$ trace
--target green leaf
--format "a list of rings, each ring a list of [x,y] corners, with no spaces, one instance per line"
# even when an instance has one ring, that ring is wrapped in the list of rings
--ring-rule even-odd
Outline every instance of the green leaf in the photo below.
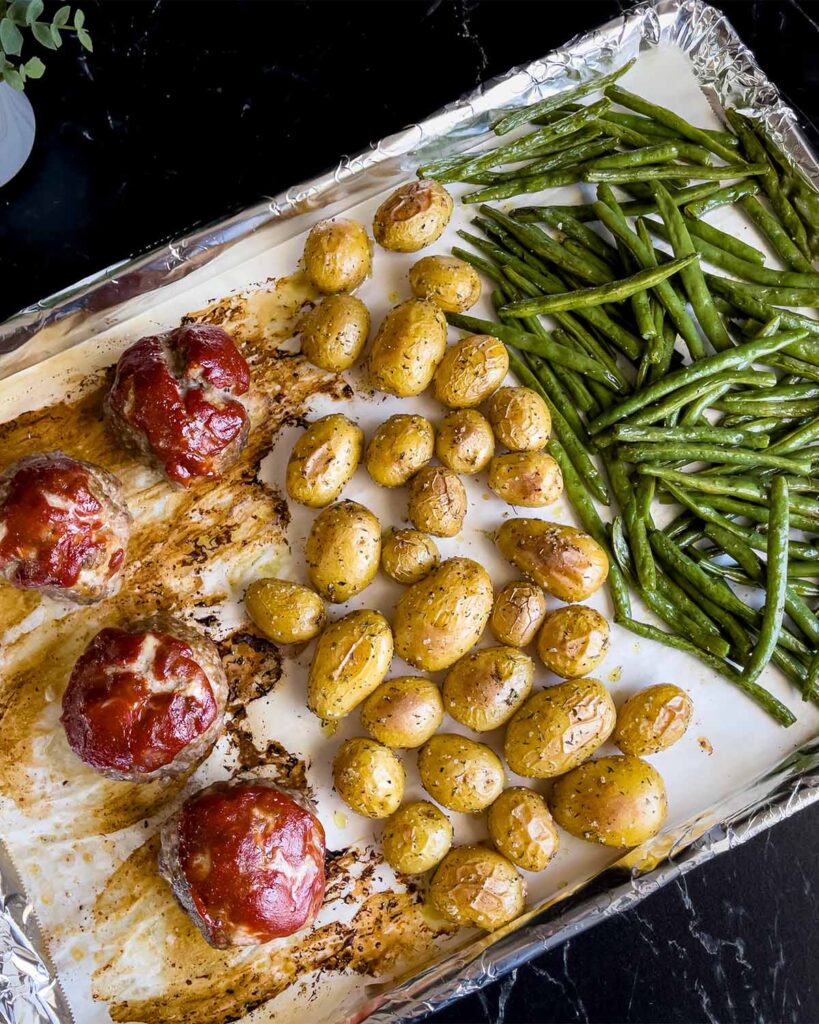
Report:
[[[93,46],[91,37],[85,29],[81,28],[77,30],[77,37],[82,46],[89,52],[93,52]]]
[[[79,8],[75,10],[74,19],[74,27],[78,30],[82,28],[85,22],[85,16],[83,11]]]
[[[3,73],[3,79],[9,85],[16,90],[21,92],[24,91],[24,81],[23,77],[15,68],[7,67]]]
[[[23,43],[23,37],[18,27],[8,17],[4,17],[0,22],[0,44],[5,52],[10,55],[19,55],[21,51]]]
[[[23,66],[27,76],[32,79],[37,79],[41,78],[45,70],[45,65],[39,57],[33,55]]]
[[[31,26],[33,35],[39,43],[48,49],[53,50],[58,49],[53,38],[50,26],[42,22],[36,21]]]
[[[17,24],[23,26],[28,24],[28,12],[31,5],[29,0],[14,0],[9,6],[5,16],[9,18]]]
[[[54,49],[59,48],[62,44],[62,40],[58,26],[57,26],[52,22],[50,29],[51,34],[54,44]]]
[[[26,21],[30,26],[43,12],[44,7],[43,0],[30,0],[27,5],[26,16]]]
[[[65,5],[57,10],[52,20],[52,26],[56,26],[57,28],[61,28],[66,25],[69,19],[71,9],[69,5]]]

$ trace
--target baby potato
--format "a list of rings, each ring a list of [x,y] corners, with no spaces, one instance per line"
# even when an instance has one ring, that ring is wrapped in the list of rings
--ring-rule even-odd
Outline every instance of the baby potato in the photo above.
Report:
[[[619,710],[613,740],[624,754],[643,756],[659,753],[676,743],[684,734],[688,727],[693,710],[691,699],[686,692],[673,684],[660,684],[639,691],[631,696]]]
[[[416,748],[426,742],[439,728],[443,717],[443,703],[439,689],[431,680],[421,677],[405,676],[384,681],[363,703],[360,716],[362,725],[373,738],[390,747],[397,748]]]
[[[489,836],[497,850],[518,867],[524,870],[536,872],[545,869],[557,852],[559,845],[559,834],[543,797],[526,787],[515,787],[504,790],[487,812],[487,825]]]
[[[553,457],[543,452],[512,452],[495,456],[492,460],[489,468],[488,483],[491,489],[503,500],[512,505],[527,507],[543,507],[551,504],[559,498],[563,491],[563,479],[560,467]]]
[[[314,365],[329,372],[338,373],[350,368],[361,354],[370,331],[370,315],[364,303],[354,296],[342,293],[328,296],[302,317],[299,326],[302,354]]]
[[[305,554],[310,581],[322,597],[333,603],[342,603],[365,589],[373,579],[378,569],[381,552],[381,527],[375,515],[357,502],[347,500],[329,506],[316,517],[306,543]]]
[[[430,885],[429,895],[433,908],[459,926],[480,928],[486,931],[493,931],[510,922],[524,911],[525,885],[523,878],[506,858],[494,850],[483,846],[461,846],[450,850],[436,870]]]
[[[445,709],[453,719],[475,731],[482,732],[497,728],[507,722],[530,693],[534,675],[534,663],[530,657],[516,648],[500,646],[471,651],[458,661],[450,670],[443,683],[443,700]]]
[[[601,614],[592,608],[581,605],[568,605],[559,608],[546,615],[537,643],[538,654],[546,667],[563,678],[575,678],[586,675],[597,667],[604,658],[609,646],[609,624]]]
[[[662,777],[651,765],[637,757],[614,755],[600,758],[583,764],[556,781],[549,798],[549,805],[557,824],[575,837],[611,847],[634,847],[653,837],[661,828],[667,816],[667,797]]]
[[[490,621],[490,626],[496,637],[503,644],[518,647],[525,647],[534,640],[546,614],[546,598],[540,587],[528,580],[515,580],[505,585],[496,597]]]
[[[321,719],[330,721],[343,718],[380,685],[389,668],[393,652],[393,639],[391,629],[385,617],[378,612],[369,609],[355,611],[328,625],[318,640],[308,676],[307,691],[307,707]]]
[[[481,283],[479,275],[471,265],[456,257],[443,255],[430,255],[422,258],[413,265],[409,272],[409,281],[412,292],[416,297],[433,300],[446,312],[464,312],[473,306],[480,298],[481,290]]]
[[[469,475],[476,474],[485,468],[494,454],[494,436],[488,421],[476,409],[463,409],[452,411],[446,415],[439,426],[435,447],[435,454],[443,465],[454,472]]]
[[[290,455],[286,470],[286,486],[288,494],[293,500],[312,508],[319,508],[329,505],[338,498],[344,487],[353,475],[361,459],[363,448],[363,434],[358,426],[342,414],[331,414],[313,422],[297,440]]]
[[[405,485],[417,471],[429,462],[433,454],[435,435],[433,425],[421,415],[397,414],[392,416],[379,426],[368,444],[365,456],[365,465],[372,479],[381,486],[394,488]]]
[[[333,761],[333,778],[336,791],[348,806],[358,814],[375,819],[388,817],[397,810],[403,797],[406,776],[403,766],[393,751],[379,743],[366,738],[356,737],[342,742]]]
[[[531,388],[517,386],[507,386],[499,389],[491,398],[488,409],[488,418],[499,442],[511,451],[537,451],[545,446],[551,434],[551,413],[546,403],[540,395]]]
[[[460,340],[447,349],[433,377],[433,388],[436,399],[450,408],[470,408],[478,406],[496,390],[508,372],[509,364],[508,354],[503,343],[490,335],[471,335]]]
[[[312,284],[321,292],[330,293],[349,291],[360,285],[370,272],[372,256],[371,244],[364,227],[360,223],[349,219],[337,218],[320,221],[312,228],[305,243],[304,254],[305,271]]]
[[[377,209],[373,223],[373,233],[377,242],[385,249],[398,252],[415,252],[438,239],[443,232],[452,215],[454,205],[451,195],[435,180],[418,180],[409,182],[395,190]]]
[[[614,729],[616,714],[613,699],[600,681],[588,678],[568,681],[536,692],[519,708],[508,724],[504,744],[504,752],[509,767],[518,774],[530,778],[549,778],[563,774],[585,761],[608,739]]]
[[[417,529],[439,537],[451,537],[460,533],[467,510],[467,501],[465,489],[458,476],[447,468],[434,466],[422,469],[412,478],[409,489],[408,516]]]
[[[407,529],[391,530],[382,541],[381,567],[386,574],[400,584],[414,584],[426,576],[440,563],[440,556],[437,546],[432,538],[426,534],[416,530]]]
[[[477,642],[483,632],[491,611],[493,594],[491,581],[485,569],[475,561],[464,558],[453,558],[442,563],[419,582],[409,587],[397,603],[393,619],[396,653],[407,662],[420,670],[430,672],[449,668]]]
[[[252,582],[245,593],[245,606],[252,621],[263,634],[275,643],[286,644],[307,642],[317,636],[323,628],[326,617],[324,604],[320,597],[306,586],[275,578],[262,578]]]
[[[429,794],[442,806],[453,811],[468,813],[475,813],[488,807],[501,793],[504,783],[504,771],[501,761],[489,747],[456,734],[441,733],[431,737],[420,750],[418,757],[418,767],[421,783]]]
[[[382,835],[382,850],[386,860],[395,871],[406,874],[418,874],[428,871],[440,862],[450,849],[454,831],[449,820],[440,809],[428,801],[421,800],[404,804],[386,822]]]
[[[434,303],[419,299],[411,299],[397,306],[388,313],[378,329],[368,357],[368,372],[373,387],[399,397],[411,397],[419,394],[427,388],[446,350],[447,325],[443,312]]]
[[[495,539],[501,554],[526,575],[530,577],[548,593],[562,601],[575,602],[584,600],[598,590],[608,576],[609,564],[606,552],[591,536],[575,528],[538,519],[514,518],[506,521],[498,530]]]

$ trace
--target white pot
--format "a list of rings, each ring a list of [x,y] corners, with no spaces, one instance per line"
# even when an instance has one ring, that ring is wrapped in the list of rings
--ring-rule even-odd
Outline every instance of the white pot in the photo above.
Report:
[[[25,94],[15,90],[5,83],[0,81],[0,186],[6,184],[21,168],[28,158],[32,148],[35,135],[35,119],[33,109]]]

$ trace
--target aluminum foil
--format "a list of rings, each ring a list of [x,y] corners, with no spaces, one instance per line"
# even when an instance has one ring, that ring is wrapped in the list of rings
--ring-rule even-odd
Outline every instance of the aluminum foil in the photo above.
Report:
[[[301,231],[306,217],[318,208],[330,214],[405,177],[421,163],[466,149],[487,136],[499,110],[535,101],[659,44],[676,44],[690,56],[697,78],[716,111],[729,104],[763,119],[775,140],[813,181],[819,182],[819,166],[793,112],[736,35],[725,16],[699,0],[658,0],[644,4],[527,66],[514,69],[424,121],[339,164],[335,169],[234,217],[177,240],[135,260],[120,263],[24,310],[0,327],[0,377],[70,347],[104,329],[123,322],[191,282],[191,275],[211,275],[254,248],[272,245]],[[509,927],[469,945],[412,977],[379,993],[349,1020],[381,1022],[416,1019],[470,992],[601,920],[629,907],[663,885],[819,799],[819,743],[817,739],[702,816],[628,854],[586,886],[536,908]],[[32,908],[13,868],[0,845],[0,1020],[6,1024],[67,1024],[72,1020],[42,944]]]

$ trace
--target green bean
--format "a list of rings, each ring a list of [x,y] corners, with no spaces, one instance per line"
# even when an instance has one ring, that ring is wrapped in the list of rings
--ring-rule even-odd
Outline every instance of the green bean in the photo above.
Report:
[[[561,241],[563,248],[570,254],[596,268],[602,277],[603,273],[612,280],[615,276],[615,271],[619,272],[619,265],[615,267],[603,260],[583,244],[573,239],[564,237]],[[576,287],[582,287],[582,282],[578,282]],[[615,315],[619,315],[614,311],[610,311]],[[575,284],[571,279],[570,283]]]
[[[559,465],[563,475],[565,491],[584,528],[608,553],[612,550],[603,524],[576,469],[575,465],[562,444],[554,438],[550,438],[546,449]],[[617,565],[610,559],[608,582],[614,607],[615,617],[631,615],[631,608],[628,587]]]
[[[514,211],[515,218],[528,223],[543,220],[542,211],[549,211],[556,214],[567,213],[582,222],[594,221],[598,218],[591,203],[568,206],[554,205],[521,207]],[[681,206],[688,202],[714,193],[721,187],[716,182],[706,182],[681,189],[671,195],[676,205]],[[651,199],[620,203],[620,209],[625,216],[640,216],[656,212],[656,203]]]
[[[643,134],[665,139],[678,140],[683,137],[678,132],[655,120],[650,117],[622,112],[607,111],[605,118]],[[738,147],[739,141],[733,134],[723,131],[708,129],[701,129],[714,140],[734,149]]]
[[[734,660],[743,665],[750,654],[751,646],[743,623],[732,614],[719,604],[702,594],[698,588],[682,575],[672,572],[672,576],[681,588],[692,600],[696,600],[704,612],[720,627],[722,632],[730,638],[730,649]]]
[[[819,381],[819,366],[813,365],[804,361],[783,354],[774,356],[768,358],[768,365],[810,380]]]
[[[604,156],[594,159],[592,166],[597,169],[620,168],[659,164],[674,160],[679,156],[678,150],[674,144],[669,142],[654,146],[650,146],[608,156]]]
[[[619,205],[608,187],[602,186],[598,189],[599,201],[593,204],[598,217],[619,241],[623,242],[641,266],[647,270],[658,266],[653,247],[645,245],[639,234],[634,232],[628,224]],[[677,329],[683,337],[693,358],[704,356],[704,350],[696,326],[669,281],[659,281],[655,286],[655,293],[667,311]]]
[[[765,235],[780,258],[795,270],[808,273],[812,272],[813,268],[810,262],[789,236],[775,216],[770,213],[756,196],[748,196],[741,200],[740,205],[760,231]]]
[[[758,449],[762,449],[768,446],[769,440],[767,436],[749,434],[740,430],[732,430],[717,426],[706,425],[700,426],[678,426],[670,428],[634,425],[627,423],[615,425],[613,432],[615,439],[621,442],[667,442],[671,443],[694,442],[733,445]]]
[[[809,258],[810,252],[804,227],[793,207],[781,189],[778,177],[768,158],[765,148],[755,135],[742,116],[732,109],[725,109],[726,117],[740,140],[741,146],[748,160],[761,164],[763,169],[759,174],[759,181],[774,210],[788,234],[803,254]]]
[[[655,627],[632,618],[622,616],[614,620],[620,625],[644,639],[652,640],[692,655],[742,690],[780,724],[786,727],[792,725],[797,719],[778,699],[756,683],[746,684],[741,675],[723,660],[703,651],[694,644],[684,638],[667,633]]]
[[[536,255],[593,284],[603,284],[611,279],[611,274],[603,275],[583,261],[578,260],[566,251],[561,245],[540,229],[514,220],[500,211],[482,204],[480,212],[504,228],[526,248]]]
[[[645,521],[639,516],[632,486],[624,466],[620,460],[603,452],[603,458],[613,493],[623,511],[629,538],[633,552],[637,576],[642,586],[652,590],[656,584],[656,576],[653,558],[648,541]]]
[[[732,205],[748,195],[756,195],[759,191],[758,182],[746,180],[720,188],[709,196],[686,204],[684,208],[686,214],[693,218],[699,218],[707,213],[726,205]]]
[[[806,560],[804,561],[794,561],[789,563],[788,568],[788,577],[799,578],[819,577],[819,560]],[[785,479],[777,477],[776,479]]]
[[[817,651],[811,660],[808,671],[803,690],[803,701],[816,700],[819,695],[819,651]]]
[[[619,143],[625,146],[629,146],[635,149],[646,148],[655,144],[657,140],[627,127],[612,121],[605,115],[597,120],[602,132],[610,137],[615,144]]]
[[[702,271],[697,260],[681,270],[681,278],[687,295],[701,326],[712,345],[718,352],[732,347],[732,342],[718,313],[715,308]],[[653,191],[663,221],[668,231],[674,255],[679,258],[689,257],[696,252],[686,226],[684,217],[671,200],[668,192],[661,184],[655,184]]]
[[[765,254],[760,250],[702,220],[694,219],[686,219],[686,225],[691,236],[710,244],[711,247],[725,251],[732,255],[737,259],[759,266],[763,265],[765,261]]]
[[[700,649],[718,657],[724,657],[730,652],[730,646],[720,635],[705,631],[695,622],[686,616],[680,607],[658,591],[639,587],[638,592],[646,605],[662,620],[679,634],[686,635]]]
[[[675,259],[660,267],[643,270],[625,279],[571,292],[511,303],[504,308],[504,312],[516,317],[521,317],[599,305],[610,302],[618,302],[640,290],[644,290],[682,270],[697,260],[696,253],[680,259]]]
[[[596,232],[566,212],[552,212],[549,208],[543,207],[543,214],[539,219],[544,223],[570,237],[584,244],[598,256],[608,262],[616,262],[617,256],[617,251]],[[517,212],[513,215],[517,220]]]
[[[645,425],[656,424],[695,401],[700,408],[709,408],[734,385],[743,385],[754,388],[775,386],[776,378],[773,373],[750,370],[748,371],[723,371],[711,382],[706,381],[702,384],[698,381],[672,393],[662,401],[628,417],[628,422],[634,425]]]
[[[747,290],[747,286],[743,283],[722,277],[707,275],[709,285],[723,295],[727,295],[732,302],[744,312],[756,320],[762,321],[770,319],[773,315],[779,315],[783,325],[791,329],[803,331],[812,336],[819,334],[819,321],[791,311],[764,303]],[[786,353],[802,359],[819,366],[819,354],[815,341],[811,338],[787,347]]]
[[[706,130],[694,126],[672,111],[646,100],[615,85],[610,85],[604,91],[605,96],[622,106],[644,115],[664,125],[690,141],[702,146],[728,162],[736,159],[736,152],[720,139],[715,137]]]
[[[631,396],[612,409],[598,417],[589,424],[590,434],[598,433],[606,427],[637,412],[658,399],[684,386],[727,370],[747,367],[771,353],[782,350],[805,336],[803,331],[792,331],[769,337],[761,337],[708,357],[682,369],[670,373],[662,380],[658,380],[640,392]]]
[[[753,176],[759,173],[762,165],[728,164],[714,167],[686,165],[668,165],[627,168],[597,169],[591,166],[582,172],[581,180],[592,183],[606,182],[610,184],[616,184],[657,180],[716,180],[739,179]]]
[[[557,140],[550,145],[546,146],[547,152],[539,151],[531,162],[522,167],[518,163],[506,170],[477,172],[462,180],[475,184],[492,185],[557,169],[579,161],[589,145],[593,143],[606,147],[599,153],[612,150],[612,139],[600,139],[601,131],[599,127],[591,126],[568,136]]]
[[[757,499],[750,495],[746,495],[739,499],[732,496],[734,489],[727,488],[720,491],[709,490],[709,503],[719,510],[742,516],[758,523],[767,525],[768,517],[767,500]],[[808,531],[816,531],[816,523],[811,517],[802,515],[792,509],[790,517],[791,525],[794,529],[800,529]],[[697,485],[700,479],[707,481],[713,479],[702,474],[688,482],[688,488],[702,490]],[[683,480],[682,487],[687,484]],[[737,479],[732,476],[731,480]]]
[[[819,400],[810,400],[786,402],[782,401],[767,403],[740,396],[728,396],[714,403],[712,407],[720,411],[758,415],[763,412],[768,414],[783,417],[794,418],[813,415],[819,412]]]
[[[493,185],[468,193],[462,197],[462,203],[469,205],[511,198],[518,195],[533,193],[577,183],[583,179],[584,168],[592,164],[576,163],[570,166],[532,175],[525,175],[524,173],[505,182]],[[608,150],[607,146],[601,149],[599,144],[588,144],[586,155],[591,151],[598,153]]]
[[[771,452],[778,454],[784,454],[804,448],[819,439],[819,417],[816,417],[797,429],[791,432],[771,446]]]
[[[585,449],[589,447],[589,441],[584,424],[575,406],[570,400],[553,368],[542,358],[531,353],[522,353],[523,360],[539,380],[542,386],[550,396],[551,400]]]
[[[493,129],[497,135],[503,135],[525,123],[549,113],[564,105],[592,92],[601,91],[609,84],[614,82],[633,66],[636,60],[632,59],[615,71],[603,76],[593,78],[570,90],[567,90],[522,108],[510,112],[494,123]]]
[[[770,529],[768,534],[766,598],[758,638],[742,676],[746,682],[754,682],[771,659],[780,636],[785,609],[785,597],[788,574],[788,559],[789,513],[787,485],[782,477],[774,477],[771,487]]]
[[[579,371],[594,379],[606,384],[616,391],[622,390],[622,386],[614,375],[589,357],[531,333],[503,324],[454,313],[447,313],[446,317],[450,325],[475,333],[489,334],[523,351],[532,352],[549,360]]]
[[[525,136],[509,144],[486,151],[453,164],[450,159],[419,167],[418,174],[422,177],[433,177],[443,183],[459,181],[463,177],[487,170],[500,164],[513,163],[529,157],[538,150],[539,146],[552,143],[557,139],[570,135],[593,124],[597,116],[605,112],[611,103],[604,99],[583,108],[562,119]]]
[[[671,443],[646,443],[642,444],[622,444],[619,450],[622,458],[627,462],[640,463],[659,461],[671,461],[683,463],[700,462],[719,464],[729,464],[754,467],[768,467],[805,476],[810,473],[811,461],[774,455],[745,448],[725,448],[715,445]]]
[[[747,540],[751,534],[755,542],[762,545],[763,550],[767,548],[767,539],[763,534],[738,526],[729,518],[720,514],[709,504],[699,500],[696,496],[666,480],[664,486],[670,495],[679,503],[692,512],[700,519],[707,524],[711,524],[730,533],[734,534],[743,540]],[[664,530],[673,540],[675,535]]]

